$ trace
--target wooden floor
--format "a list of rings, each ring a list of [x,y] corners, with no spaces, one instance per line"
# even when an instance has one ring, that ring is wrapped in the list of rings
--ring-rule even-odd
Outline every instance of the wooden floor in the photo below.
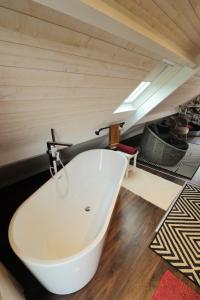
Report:
[[[181,274],[171,267],[162,259],[149,249],[148,247],[154,236],[156,227],[164,214],[164,211],[130,192],[124,188],[121,188],[117,203],[111,220],[103,252],[97,272],[91,282],[83,289],[73,294],[63,296],[53,295],[45,292],[37,296],[37,300],[55,300],[59,299],[72,300],[150,300],[162,275],[167,270],[171,270],[178,277],[195,290],[200,291],[195,285]]]

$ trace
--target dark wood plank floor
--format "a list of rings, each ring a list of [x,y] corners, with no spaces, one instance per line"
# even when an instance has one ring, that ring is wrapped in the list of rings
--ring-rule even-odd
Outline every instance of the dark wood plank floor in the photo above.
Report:
[[[150,300],[161,277],[167,269],[171,270],[178,277],[195,290],[200,291],[195,285],[181,274],[171,267],[163,260],[149,249],[148,247],[155,233],[155,229],[165,212],[161,209],[144,200],[140,197],[123,188],[121,188],[117,203],[111,220],[99,267],[94,277],[86,287],[76,293],[69,295],[61,296],[44,293],[37,296],[37,300],[57,300],[61,299],[66,300]]]

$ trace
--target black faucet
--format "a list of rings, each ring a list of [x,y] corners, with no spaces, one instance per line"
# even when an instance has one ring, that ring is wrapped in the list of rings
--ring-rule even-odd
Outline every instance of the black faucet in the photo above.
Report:
[[[52,146],[64,146],[69,147],[73,145],[71,144],[66,143],[54,142],[48,141],[47,144],[47,148],[48,150],[52,150],[50,149],[51,147]]]
[[[54,175],[57,171],[57,162],[60,161],[58,149],[57,150],[56,146],[63,146],[68,147],[72,146],[72,144],[66,143],[56,142],[55,139],[54,131],[55,130],[51,129],[52,139],[53,140],[52,142],[50,141],[47,142],[47,153],[49,156],[50,168],[54,170]]]

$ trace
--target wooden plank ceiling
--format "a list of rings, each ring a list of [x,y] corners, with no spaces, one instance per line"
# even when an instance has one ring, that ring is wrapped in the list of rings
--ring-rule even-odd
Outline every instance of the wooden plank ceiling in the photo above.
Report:
[[[141,33],[145,35],[149,35],[150,38],[166,47],[169,45],[169,48],[184,57],[189,60],[194,61],[199,64],[200,60],[199,53],[200,55],[200,1],[198,0],[144,0],[98,0],[97,3],[106,3],[113,11],[118,11],[121,15],[135,22],[135,28],[140,31],[142,27]],[[91,4],[91,0],[81,0],[85,3]],[[120,21],[120,15],[119,17],[119,23]],[[133,30],[134,28],[134,22],[133,24]]]
[[[108,33],[93,27],[67,16],[27,0],[15,1],[4,1],[0,0],[0,127],[1,145],[0,166],[19,160],[44,153],[46,149],[46,142],[50,137],[50,127],[55,128],[60,139],[67,142],[78,143],[95,137],[94,130],[105,123],[120,119],[124,117],[111,114],[117,107],[160,60],[160,57],[133,44]]]
[[[96,128],[111,122],[124,120],[130,113],[113,115],[113,112],[118,106],[146,76],[157,64],[163,57],[152,50],[143,48],[127,40],[36,3],[29,0],[0,0],[0,134],[1,138],[0,151],[0,166],[44,153],[46,149],[46,142],[50,137],[50,127],[55,128],[59,139],[67,142],[78,143],[95,138],[94,132]],[[119,5],[150,30],[164,39],[177,45],[191,61],[196,58],[200,51],[200,16],[199,1],[191,0],[172,1],[150,0],[112,0]],[[197,80],[195,76],[191,81]]]

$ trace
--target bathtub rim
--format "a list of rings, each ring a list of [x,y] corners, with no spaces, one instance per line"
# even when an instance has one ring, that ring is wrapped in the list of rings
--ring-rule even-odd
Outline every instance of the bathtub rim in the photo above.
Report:
[[[45,184],[49,181],[53,181],[54,179],[52,177],[48,180],[32,194],[17,208],[10,221],[8,229],[8,237],[10,245],[15,254],[23,261],[28,263],[32,263],[36,265],[48,265],[46,266],[54,265],[54,266],[72,262],[80,258],[97,246],[104,237],[108,228],[117,199],[120,189],[126,170],[128,162],[125,156],[118,152],[107,149],[93,149],[84,151],[75,156],[65,167],[69,164],[80,155],[87,152],[94,151],[111,151],[124,159],[124,164],[123,168],[118,185],[118,187],[113,197],[110,208],[107,212],[106,218],[101,230],[95,239],[88,245],[81,250],[77,252],[73,255],[71,255],[65,258],[55,259],[40,259],[25,255],[23,253],[20,249],[16,244],[14,240],[12,231],[14,224],[15,219],[19,210],[25,205],[26,201],[30,201],[30,199],[33,195],[37,195]],[[62,170],[61,168],[57,174]]]

